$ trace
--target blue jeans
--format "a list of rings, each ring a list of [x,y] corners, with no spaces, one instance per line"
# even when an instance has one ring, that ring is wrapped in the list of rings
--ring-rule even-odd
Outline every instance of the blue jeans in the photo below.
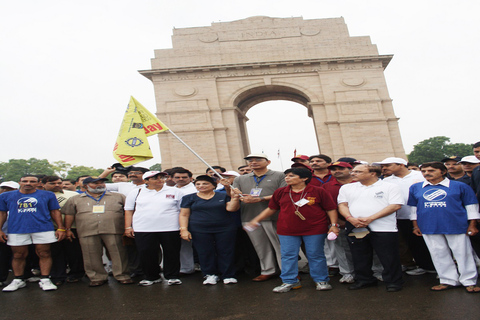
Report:
[[[300,246],[303,240],[306,250],[306,254],[309,264],[311,276],[315,282],[329,282],[328,271],[324,249],[324,244],[327,234],[317,234],[319,235],[295,236],[287,236],[279,235],[279,237],[281,248],[281,257],[282,267],[281,278],[283,283],[292,284],[297,283],[298,269],[298,257]]]

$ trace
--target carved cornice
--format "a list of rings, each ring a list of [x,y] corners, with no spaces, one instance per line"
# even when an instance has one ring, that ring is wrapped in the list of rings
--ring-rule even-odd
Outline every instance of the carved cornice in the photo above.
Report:
[[[139,73],[153,81],[153,78],[158,81],[171,81],[194,80],[213,78],[244,77],[289,74],[298,74],[313,73],[332,72],[350,70],[359,70],[379,68],[385,69],[393,57],[393,55],[380,55],[376,56],[350,57],[316,59],[274,62],[256,63],[235,64],[211,66],[201,66],[185,68],[176,68],[145,70],[140,70]]]

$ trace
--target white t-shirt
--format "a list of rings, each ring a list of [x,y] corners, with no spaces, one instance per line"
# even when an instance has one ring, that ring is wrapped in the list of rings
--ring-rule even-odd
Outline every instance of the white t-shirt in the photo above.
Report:
[[[184,195],[192,194],[193,193],[197,193],[197,190],[193,182],[190,182],[190,183],[182,187],[178,187],[176,186],[174,187],[180,190],[184,193]]]
[[[397,185],[400,189],[405,203],[400,210],[397,211],[397,219],[404,220],[410,220],[411,208],[406,205],[409,195],[409,190],[410,186],[416,183],[425,181],[424,177],[420,171],[414,171],[412,170],[409,174],[402,178],[393,175],[386,178],[383,181]]]
[[[143,187],[145,187],[145,184],[139,185],[135,185],[134,183],[130,182],[118,182],[116,183],[112,183],[106,184],[106,189],[111,192],[117,192],[125,195],[126,197],[133,190],[137,190]]]
[[[145,188],[141,188],[139,194],[139,190],[133,190],[127,195],[125,206],[125,210],[134,210],[132,226],[135,232],[156,232],[179,231],[179,217],[181,200],[184,194],[180,189],[172,187],[164,186],[160,191]]]
[[[399,204],[403,205],[405,203],[399,188],[396,185],[379,180],[372,185],[368,186],[363,185],[359,182],[343,185],[340,189],[338,197],[338,203],[347,203],[351,214],[354,218],[363,217],[367,217],[378,212],[391,204]],[[396,212],[386,216],[375,220],[369,224],[370,231],[387,232],[397,232]]]

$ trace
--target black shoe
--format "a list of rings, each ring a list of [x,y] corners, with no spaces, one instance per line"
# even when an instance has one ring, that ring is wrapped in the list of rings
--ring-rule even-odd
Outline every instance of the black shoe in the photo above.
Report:
[[[393,285],[389,285],[386,287],[386,291],[389,292],[397,292],[401,290],[402,290],[402,286]]]
[[[347,288],[350,290],[354,290],[363,289],[365,288],[377,286],[377,282],[376,281],[372,282],[365,282],[357,281],[352,285]]]

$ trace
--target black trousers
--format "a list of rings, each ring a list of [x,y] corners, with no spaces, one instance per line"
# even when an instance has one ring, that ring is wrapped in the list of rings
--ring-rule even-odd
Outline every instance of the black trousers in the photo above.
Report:
[[[70,269],[68,276],[70,278],[81,279],[85,274],[83,261],[83,257],[76,229],[71,229],[75,237],[71,242],[67,239],[57,242],[51,244],[52,265],[51,274],[50,272],[51,278],[55,281],[65,281],[67,277],[67,264]]]
[[[193,243],[198,253],[198,256],[202,270],[204,275],[219,275],[223,279],[235,277],[235,265],[234,261],[235,253],[236,227],[222,232],[208,233],[198,232],[194,230],[191,230],[192,238]]]
[[[356,281],[369,283],[378,281],[373,275],[372,267],[373,253],[375,251],[384,269],[382,274],[383,279],[387,286],[403,286],[402,273],[399,252],[398,236],[397,232],[371,232],[364,239],[357,239],[349,242],[351,250],[356,277]]]
[[[423,238],[413,234],[413,224],[411,220],[402,219],[397,221],[397,226],[399,231],[406,240],[409,249],[417,265],[421,268],[428,270],[435,270],[435,268],[428,249]]]
[[[175,279],[179,277],[180,267],[180,257],[181,239],[179,235],[179,231],[173,231],[169,232],[135,232],[135,240],[142,268],[145,275],[145,279],[152,281],[158,279],[161,271],[159,263],[160,263],[161,246],[163,250],[164,277],[167,279]]]

